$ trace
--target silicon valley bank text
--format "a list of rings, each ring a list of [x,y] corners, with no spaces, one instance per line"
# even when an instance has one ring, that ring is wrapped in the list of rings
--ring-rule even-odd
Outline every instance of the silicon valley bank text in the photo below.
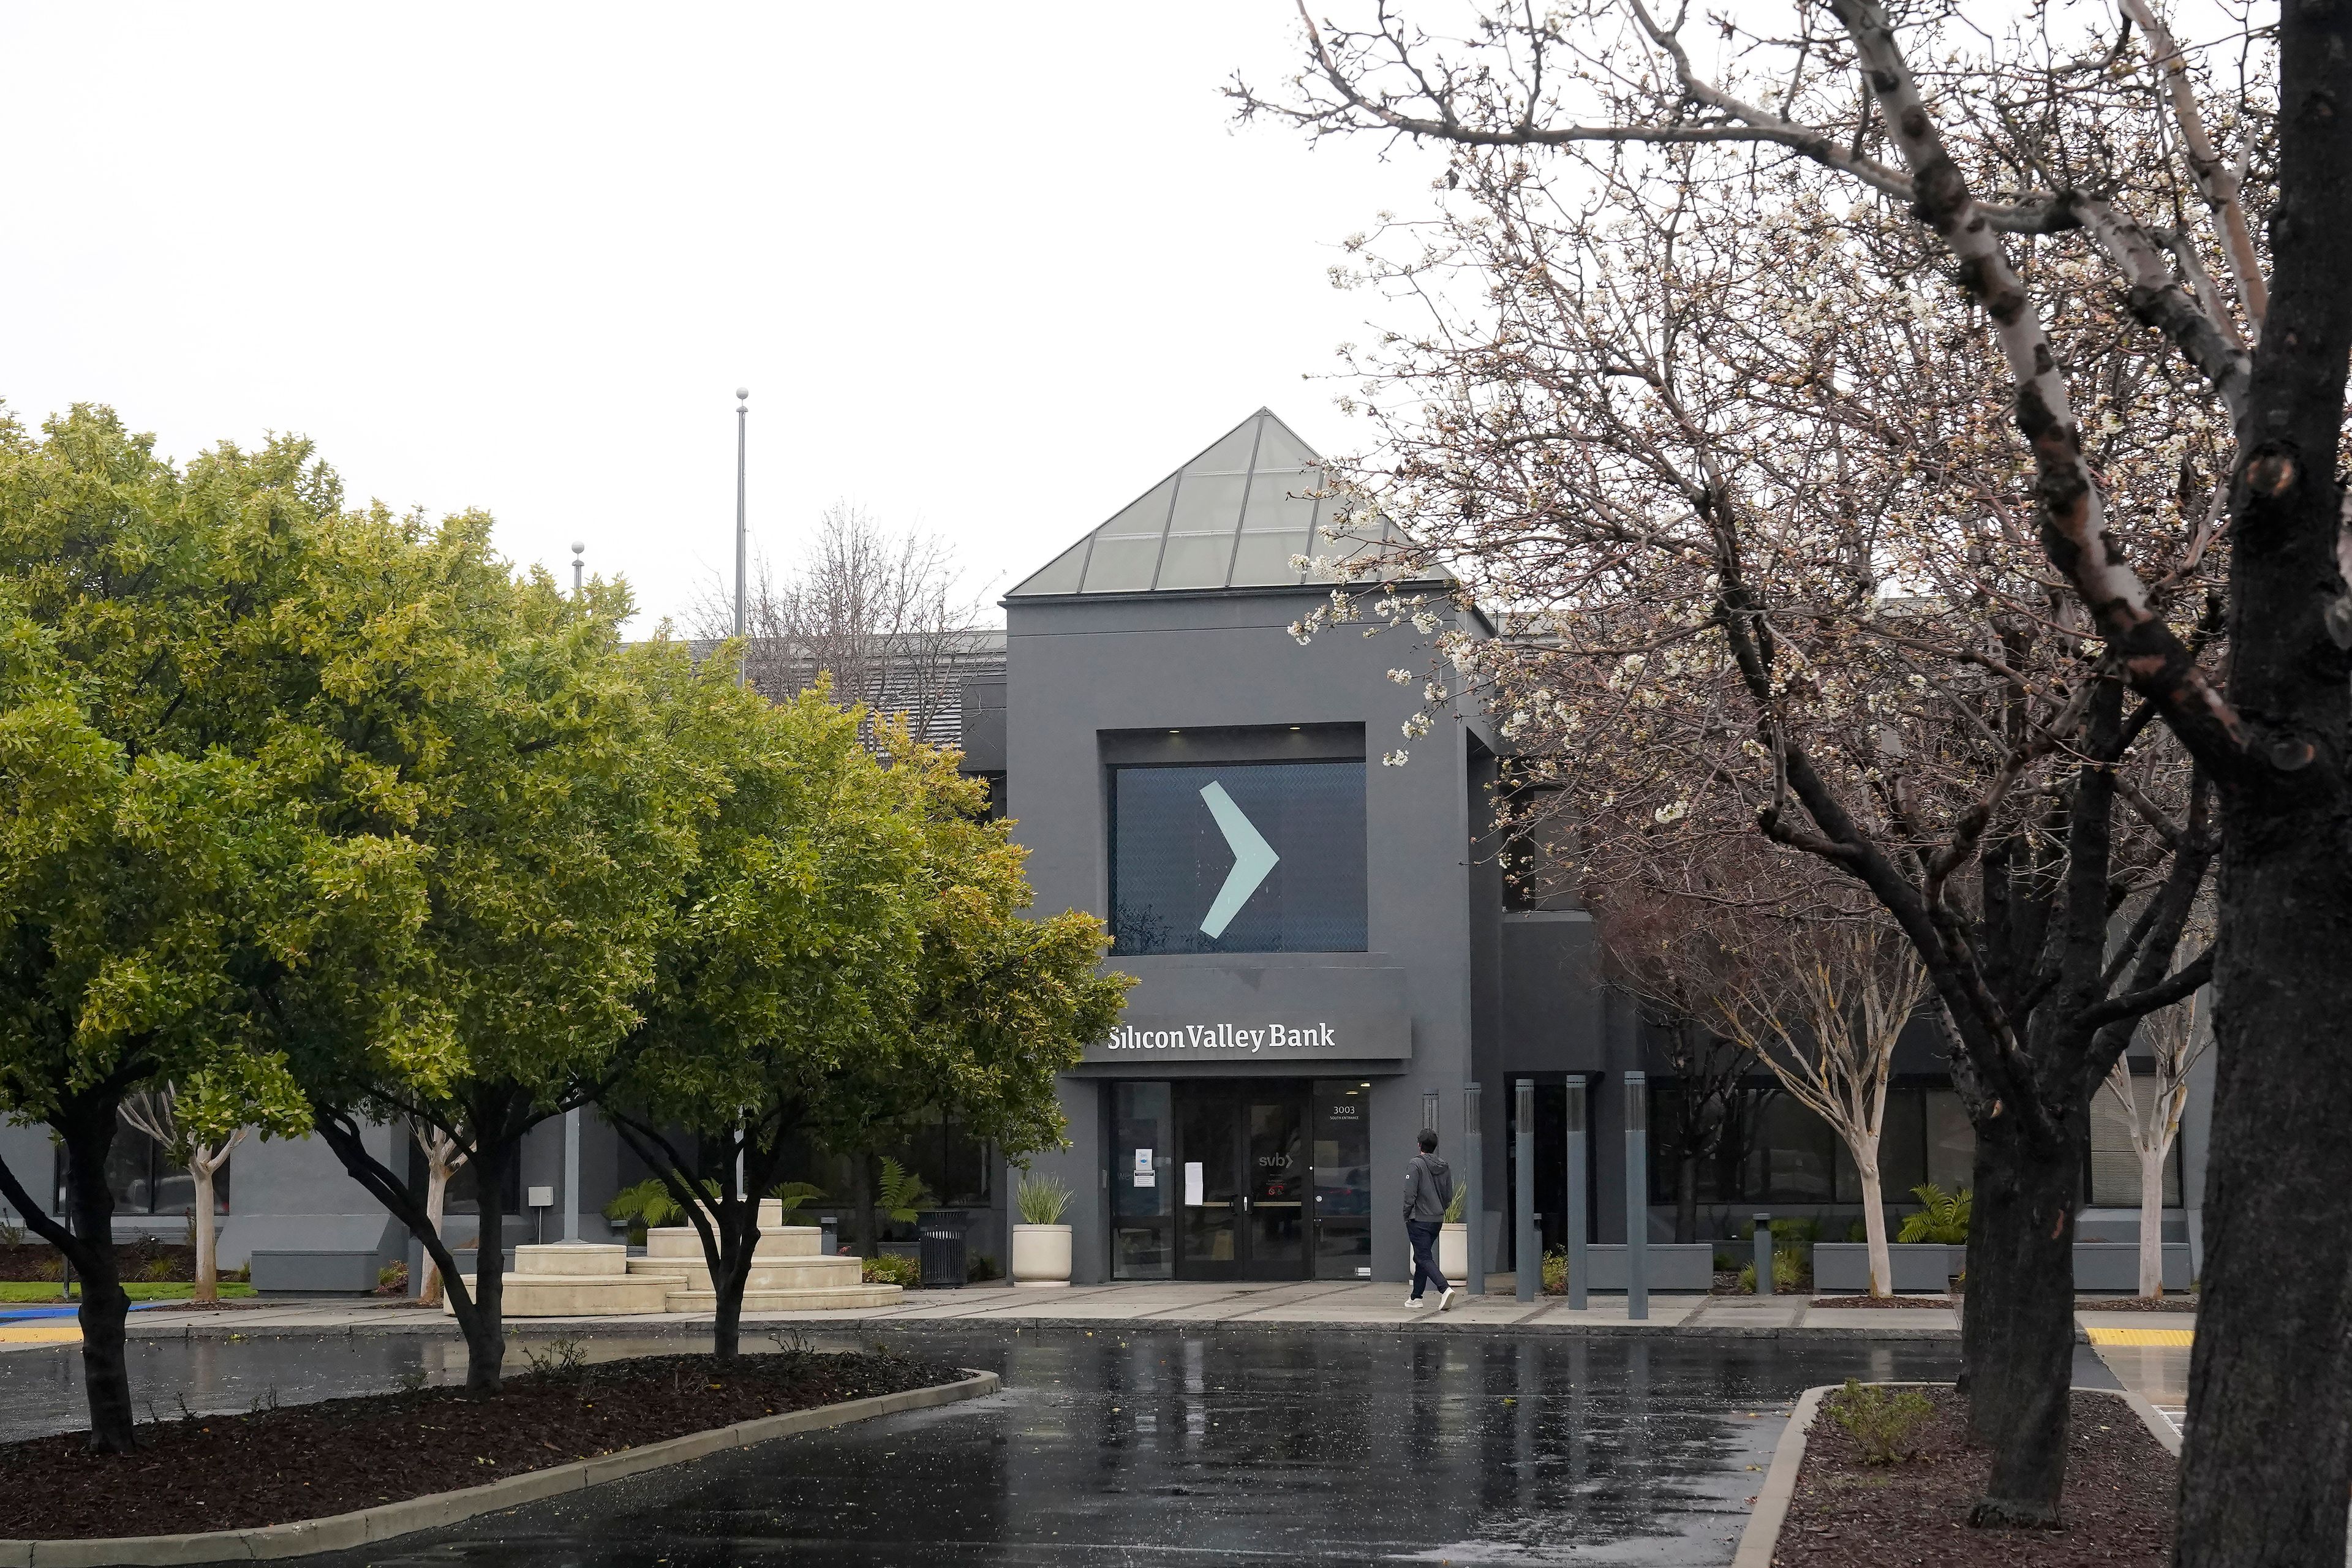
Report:
[[[1126,1026],[1114,1030],[1105,1046],[1108,1049],[1124,1051],[1235,1051],[1254,1054],[1265,1049],[1286,1050],[1332,1049],[1336,1043],[1330,1026],[1321,1023],[1296,1028],[1272,1023],[1258,1028],[1232,1024],[1193,1025],[1171,1029],[1146,1030]]]

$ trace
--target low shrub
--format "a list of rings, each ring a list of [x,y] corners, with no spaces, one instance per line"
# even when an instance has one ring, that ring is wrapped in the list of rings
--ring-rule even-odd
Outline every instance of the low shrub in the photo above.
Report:
[[[1003,1278],[1003,1271],[996,1259],[990,1255],[974,1253],[968,1259],[967,1282],[977,1283],[992,1281]]]
[[[1541,1265],[1541,1287],[1545,1295],[1565,1296],[1568,1290],[1568,1259],[1565,1248],[1555,1248],[1544,1254]]]
[[[152,1282],[161,1282],[173,1280],[178,1271],[174,1262],[169,1258],[152,1258],[144,1263],[138,1270],[137,1279]]]
[[[1850,1376],[1843,1387],[1823,1400],[1823,1409],[1858,1443],[1865,1464],[1890,1465],[1913,1458],[1917,1448],[1913,1436],[1932,1413],[1930,1403],[1915,1389],[1893,1391],[1876,1385],[1864,1385]]]
[[[1776,1293],[1790,1293],[1811,1288],[1811,1269],[1808,1262],[1792,1251],[1776,1251],[1773,1259],[1773,1281]],[[1757,1293],[1756,1266],[1751,1261],[1739,1270],[1738,1289],[1748,1293]]]
[[[396,1260],[380,1270],[374,1293],[381,1296],[404,1297],[408,1294],[409,1283],[408,1267],[404,1260]]]
[[[36,1278],[42,1280],[56,1281],[63,1279],[63,1261],[61,1258],[53,1257],[36,1266],[35,1274]]]
[[[920,1275],[919,1266],[915,1259],[895,1255],[883,1255],[863,1260],[862,1276],[865,1282],[898,1285],[903,1288],[914,1288],[919,1282]]]

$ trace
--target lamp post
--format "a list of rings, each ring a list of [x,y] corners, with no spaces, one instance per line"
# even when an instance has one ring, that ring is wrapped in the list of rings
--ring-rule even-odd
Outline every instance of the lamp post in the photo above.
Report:
[[[748,388],[738,387],[738,454],[733,634],[739,644],[738,687],[745,683],[747,654],[742,642],[746,630],[747,514],[746,508],[746,461]]]
[[[563,1126],[563,1200],[562,1243],[574,1246],[581,1241],[579,1211],[581,1141],[579,1108],[575,1106],[565,1112]],[[574,599],[578,599],[583,589],[585,542],[575,541],[572,545]]]
[[[574,597],[578,597],[583,586],[583,567],[584,542],[575,542],[572,544]]]

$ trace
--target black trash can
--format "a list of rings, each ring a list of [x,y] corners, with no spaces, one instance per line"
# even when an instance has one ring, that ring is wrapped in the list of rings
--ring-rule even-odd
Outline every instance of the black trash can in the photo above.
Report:
[[[919,1285],[924,1288],[961,1288],[967,1281],[966,1217],[961,1211],[927,1211],[919,1215]]]

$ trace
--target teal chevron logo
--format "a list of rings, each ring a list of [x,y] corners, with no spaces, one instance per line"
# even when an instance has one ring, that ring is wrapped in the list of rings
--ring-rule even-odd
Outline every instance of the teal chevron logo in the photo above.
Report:
[[[1234,863],[1200,929],[1212,939],[1218,939],[1278,862],[1279,857],[1218,783],[1213,782],[1199,792],[1234,855]]]

